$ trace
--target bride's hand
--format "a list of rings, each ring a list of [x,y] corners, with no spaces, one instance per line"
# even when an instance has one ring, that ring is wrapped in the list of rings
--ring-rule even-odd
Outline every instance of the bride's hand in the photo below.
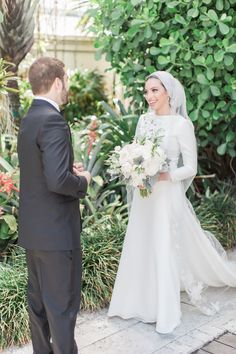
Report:
[[[170,180],[170,177],[169,172],[162,172],[158,175],[157,180],[158,181],[166,181]]]

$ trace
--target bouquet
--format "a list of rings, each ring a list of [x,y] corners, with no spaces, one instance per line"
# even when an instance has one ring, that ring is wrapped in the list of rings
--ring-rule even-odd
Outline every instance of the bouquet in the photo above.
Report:
[[[140,194],[143,198],[149,196],[152,190],[152,181],[153,177],[157,177],[158,173],[164,169],[167,165],[167,159],[164,151],[160,146],[160,137],[156,137],[153,139],[144,138],[140,139],[136,138],[131,144],[128,144],[123,147],[117,146],[114,150],[108,161],[110,168],[107,170],[113,179],[118,177],[126,183],[134,187],[139,188]]]

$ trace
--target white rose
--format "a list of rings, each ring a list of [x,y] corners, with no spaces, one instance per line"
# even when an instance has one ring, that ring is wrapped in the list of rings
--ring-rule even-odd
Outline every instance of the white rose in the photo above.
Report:
[[[159,171],[160,167],[160,163],[158,158],[150,158],[152,159],[145,160],[142,164],[143,168],[144,167],[146,175],[151,176],[153,176]]]
[[[136,187],[143,184],[143,179],[146,177],[142,174],[133,173],[131,177],[131,184],[135,187]]]
[[[127,162],[128,163],[124,163],[121,167],[122,174],[123,174],[126,179],[128,179],[130,177],[132,170],[132,166],[131,164]]]
[[[116,146],[114,150],[115,150],[116,153],[119,153],[121,151],[121,147],[120,146]]]

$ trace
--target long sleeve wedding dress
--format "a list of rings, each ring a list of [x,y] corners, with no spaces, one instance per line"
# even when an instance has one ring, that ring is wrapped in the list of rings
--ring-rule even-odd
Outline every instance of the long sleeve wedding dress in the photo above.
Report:
[[[152,194],[145,199],[140,196],[138,189],[134,191],[129,220],[118,271],[110,306],[108,316],[119,316],[125,319],[130,318],[137,318],[144,322],[155,322],[157,332],[166,333],[172,332],[181,321],[180,290],[186,290],[193,304],[206,314],[213,314],[217,309],[217,304],[205,299],[204,290],[207,286],[220,287],[228,286],[236,288],[236,264],[228,260],[225,252],[214,236],[208,232],[202,229],[190,203],[185,195],[186,188],[196,173],[197,169],[197,151],[193,125],[190,120],[179,115],[157,116],[151,112],[141,116],[137,128],[136,136],[146,136],[151,138],[161,130],[163,137],[161,144],[169,160],[170,181],[159,181],[154,184]]]

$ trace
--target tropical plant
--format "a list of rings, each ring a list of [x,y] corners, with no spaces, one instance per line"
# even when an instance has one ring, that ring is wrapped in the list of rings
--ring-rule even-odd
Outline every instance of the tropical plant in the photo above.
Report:
[[[15,90],[9,87],[9,80],[16,80],[16,77],[12,71],[10,71],[11,69],[14,65],[13,64],[6,61],[2,58],[0,58],[0,104],[1,108],[0,113],[0,141],[2,132],[11,133],[14,131],[14,125],[12,119],[11,113],[9,107],[9,101],[8,96],[9,92],[15,92]],[[1,147],[0,150],[1,152]]]
[[[1,155],[0,158],[0,255],[10,244],[15,243],[17,238],[18,224],[19,195],[19,191],[17,186],[19,178],[18,171],[13,168]],[[3,173],[1,170],[5,170]]]
[[[31,86],[28,80],[24,79],[24,80],[22,79],[19,83],[19,91],[20,107],[19,111],[20,117],[21,117],[25,116],[32,103],[33,99],[34,96],[32,91]]]
[[[90,115],[99,115],[104,112],[100,103],[102,101],[107,101],[107,98],[105,94],[105,89],[103,80],[103,76],[95,70],[91,71],[84,71],[77,70],[70,78],[69,103],[65,108],[65,115],[68,121],[72,122],[76,119],[79,120],[83,117]]]
[[[6,60],[16,64],[11,70],[16,74],[17,74],[19,64],[30,50],[34,41],[34,12],[39,0],[22,0],[14,1],[0,0],[0,10],[3,14],[3,19],[0,25],[0,56]],[[18,117],[19,101],[18,93],[12,92],[10,95],[11,104],[13,109],[13,115]],[[17,81],[10,81],[9,86],[18,90],[18,85]]]
[[[179,78],[186,88],[188,109],[191,118],[195,124],[200,148],[200,154],[205,171],[220,173],[223,178],[229,175],[233,177],[236,170],[235,162],[236,150],[236,121],[235,117],[236,109],[236,75],[234,63],[236,50],[235,38],[235,30],[236,18],[234,14],[234,8],[236,0],[219,0],[215,2],[211,0],[186,1],[160,0],[132,0],[128,2],[124,0],[91,0],[95,7],[87,12],[94,19],[91,28],[96,34],[95,46],[98,50],[98,57],[104,53],[111,66],[119,75],[126,88],[126,96],[131,97],[137,112],[142,112],[144,108],[143,91],[143,84],[148,74],[156,70],[165,70],[170,71]],[[224,159],[219,156],[225,155]]]
[[[138,118],[138,116],[127,111],[125,109],[122,103],[118,99],[117,104],[120,112],[118,113],[104,101],[101,104],[106,112],[97,118],[93,116],[86,117],[83,121],[83,125],[79,122],[74,124],[72,133],[75,153],[75,156],[84,163],[86,169],[88,169],[95,177],[103,167],[104,169],[104,161],[106,161],[110,153],[116,146],[131,142],[134,136]]]
[[[111,151],[118,145],[122,145],[131,141],[134,136],[138,117],[127,112],[119,100],[117,104],[121,113],[116,113],[113,109],[104,102],[101,103],[106,113],[96,118],[93,116],[86,117],[77,123],[73,124],[72,131],[72,137],[75,159],[79,161],[83,162],[85,169],[91,172],[93,179],[88,191],[88,196],[82,201],[83,209],[83,216],[87,216],[91,215],[96,221],[96,211],[103,212],[109,210],[112,212],[118,208],[124,217],[127,218],[127,209],[125,205],[126,195],[126,190],[125,185],[117,180],[111,182],[110,177],[107,172],[108,166],[106,162]]]

